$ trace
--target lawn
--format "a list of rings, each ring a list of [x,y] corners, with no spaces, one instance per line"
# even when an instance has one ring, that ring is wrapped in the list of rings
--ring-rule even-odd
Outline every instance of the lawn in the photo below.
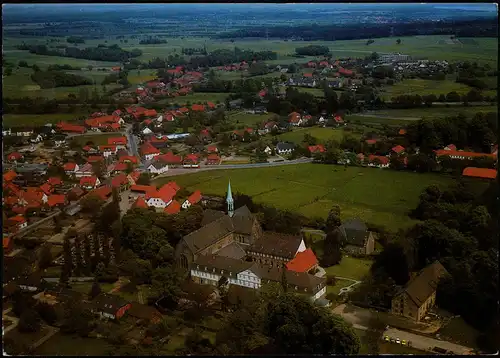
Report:
[[[34,351],[34,355],[49,356],[61,355],[78,356],[99,356],[108,355],[114,348],[111,344],[107,343],[106,340],[68,335],[64,335],[60,333],[57,333]]]
[[[472,89],[469,86],[449,80],[438,81],[436,80],[412,79],[406,79],[391,86],[387,86],[381,91],[383,99],[389,100],[393,97],[403,95],[425,95],[434,94],[438,96],[442,94],[446,95],[447,94],[454,91],[461,95],[467,93]]]
[[[206,171],[173,177],[157,179],[157,185],[173,180],[189,190],[201,190],[203,194],[225,195],[228,180],[231,179],[233,190],[252,196],[255,201],[284,209],[298,212],[309,217],[326,217],[333,204],[340,205],[342,219],[358,217],[367,222],[374,223],[396,230],[410,225],[415,222],[406,215],[417,206],[420,193],[430,184],[439,184],[442,188],[452,183],[453,179],[447,176],[435,174],[421,174],[371,168],[353,167],[346,168],[332,165],[310,164],[247,169]]]
[[[339,294],[341,289],[345,287],[350,286],[353,282],[346,280],[338,279],[335,285],[328,285],[327,288],[327,293],[334,293],[338,295]]]
[[[84,294],[88,294],[90,291],[93,283],[94,282],[91,281],[87,282],[77,282],[71,283],[71,289],[74,291],[79,292]],[[114,283],[100,283],[100,285],[101,291],[105,293],[110,291],[110,290],[114,288]]]
[[[316,88],[295,87],[294,87],[295,88],[300,92],[307,93],[314,95],[316,97],[324,97],[324,92],[322,89]]]
[[[325,268],[327,275],[332,275],[341,277],[348,278],[355,280],[361,280],[369,271],[372,264],[372,260],[356,258],[344,255],[340,263],[340,264]],[[348,286],[348,285],[353,283],[352,282],[344,286]],[[346,282],[345,280],[342,284]]]
[[[132,70],[134,71],[130,71],[128,77],[127,76],[128,80],[131,84],[140,84],[153,80],[157,78],[156,73],[156,71],[152,70],[146,70],[138,71]]]
[[[333,139],[338,141],[342,141],[345,132],[341,129],[330,128],[314,127],[309,127],[307,128],[303,128],[293,129],[292,131],[284,133],[278,136],[279,140],[293,142],[297,144],[302,143],[305,134],[308,134],[318,139],[319,143],[326,143],[328,140]]]
[[[78,112],[73,113],[65,113],[43,114],[4,114],[2,119],[4,127],[29,126],[42,126],[48,123],[56,124],[62,121],[71,122],[77,121],[77,117],[86,116],[88,115],[88,113]]]
[[[367,124],[367,125],[372,124],[378,125],[399,126],[404,126],[410,124],[412,121],[420,119],[419,118],[405,119],[399,119],[391,117],[392,118],[386,118],[382,116],[368,116],[362,115],[364,116],[354,114],[352,115],[346,115],[346,121],[350,123],[354,123]]]
[[[121,136],[121,133],[117,132],[113,133],[100,133],[92,135],[91,134],[75,136],[70,139],[77,145],[82,147],[86,145],[88,142],[92,142],[95,145],[106,145],[108,142],[108,138],[116,137]]]
[[[185,96],[182,96],[170,99],[162,100],[158,103],[173,103],[181,105],[193,104],[198,103],[204,103],[208,101],[215,103],[224,103],[225,99],[232,93],[221,93],[195,92],[197,93],[192,93]]]
[[[235,125],[243,125],[253,127],[258,123],[259,125],[263,122],[270,119],[274,114],[254,114],[242,112],[229,112],[228,117],[231,121],[233,121]]]
[[[454,116],[462,113],[470,118],[478,112],[497,112],[498,108],[495,106],[475,106],[465,107],[461,106],[453,107],[439,107],[426,107],[411,109],[388,109],[369,112],[376,115],[401,118],[410,117],[440,118],[448,116]]]

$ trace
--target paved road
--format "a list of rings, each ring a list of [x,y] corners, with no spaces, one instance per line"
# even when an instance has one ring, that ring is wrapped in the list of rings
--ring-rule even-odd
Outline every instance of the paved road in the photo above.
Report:
[[[195,173],[202,171],[214,170],[237,169],[253,168],[274,167],[285,165],[301,164],[306,163],[311,163],[313,160],[310,158],[302,158],[299,159],[281,162],[265,163],[246,164],[232,165],[203,166],[197,169],[182,168],[176,169],[171,169],[167,171],[167,172],[156,177],[157,178],[173,176]]]
[[[412,343],[412,347],[425,351],[429,351],[432,347],[440,347],[447,350],[451,350],[457,354],[462,354],[471,351],[471,349],[467,347],[436,339],[430,337],[408,332],[394,328],[389,328],[384,331],[383,335],[387,335],[392,338],[398,338],[402,340],[411,341]],[[371,328],[367,327],[367,322],[373,317],[374,313],[367,309],[356,307],[354,311],[350,310],[346,310],[346,304],[341,304],[333,309],[333,313],[340,315],[347,321],[354,325],[352,327],[363,330],[371,330]]]

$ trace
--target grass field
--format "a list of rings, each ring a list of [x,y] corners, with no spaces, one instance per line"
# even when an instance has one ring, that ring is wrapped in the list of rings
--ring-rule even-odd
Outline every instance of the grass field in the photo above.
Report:
[[[352,284],[352,282],[348,280],[346,280],[338,279],[335,284],[336,285],[327,285],[327,293],[333,293],[338,295],[339,294],[341,289],[348,286]]]
[[[296,88],[299,92],[308,93],[313,95],[316,97],[324,97],[324,92],[322,89],[316,88],[310,88],[296,87]]]
[[[176,103],[180,105],[193,104],[200,102],[203,103],[209,101],[215,103],[219,102],[223,104],[225,100],[231,93],[221,93],[195,92],[197,93],[192,93],[185,96],[180,96],[175,98],[171,98],[159,101],[159,103]]]
[[[96,145],[106,145],[107,143],[108,138],[117,137],[122,135],[121,133],[117,132],[113,133],[109,133],[90,135],[81,135],[70,138],[73,142],[80,146],[85,146],[87,142],[93,142],[95,146]]]
[[[314,127],[310,127],[306,128],[294,129],[292,131],[284,133],[278,136],[279,140],[293,142],[298,144],[302,143],[305,134],[308,134],[318,139],[319,143],[325,143],[329,140],[333,139],[338,141],[342,140],[345,132],[341,129],[328,128]]]
[[[377,124],[392,126],[403,126],[408,124],[412,122],[412,120],[417,120],[420,118],[414,117],[416,118],[411,120],[405,119],[389,118],[385,118],[381,116],[364,116],[353,114],[355,115],[346,115],[346,120],[349,122],[358,122],[358,121],[362,124]]]
[[[420,174],[370,168],[352,167],[345,168],[331,165],[309,164],[247,169],[206,171],[174,177],[157,179],[156,184],[162,184],[171,180],[176,180],[180,186],[190,190],[200,189],[203,194],[225,195],[228,180],[231,179],[233,190],[252,196],[254,201],[297,212],[310,217],[320,216],[325,218],[334,203],[340,205],[342,218],[360,217],[363,221],[380,224],[394,230],[411,225],[414,221],[407,216],[408,212],[417,206],[419,196],[424,188],[432,184],[438,184],[444,188],[454,180],[450,177],[434,174]]]
[[[262,122],[267,120],[271,118],[272,114],[254,114],[242,112],[227,112],[228,114],[229,119],[234,122],[234,124],[238,125],[242,124],[246,126],[249,126],[254,127],[257,123],[261,124]]]
[[[128,81],[132,84],[140,84],[153,80],[157,77],[156,75],[156,71],[154,70],[142,70],[140,71],[130,71],[128,77]]]
[[[471,89],[469,86],[449,80],[438,81],[418,79],[406,79],[400,82],[399,82],[392,86],[388,86],[384,87],[384,91],[382,93],[382,97],[388,100],[392,97],[403,95],[413,95],[418,94],[422,96],[425,95],[434,94],[438,96],[442,94],[446,95],[447,94],[454,91],[460,94],[467,94]]]
[[[80,356],[96,356],[107,355],[113,350],[113,346],[102,339],[88,338],[83,338],[78,336],[66,335],[59,333],[57,333],[34,351],[35,355],[53,356],[57,355]]]
[[[425,107],[414,109],[388,109],[376,111],[373,112],[374,115],[379,115],[383,116],[404,118],[407,117],[415,117],[438,118],[457,115],[461,112],[467,116],[472,116],[479,112],[498,112],[498,107],[494,106],[483,106],[465,107],[459,106],[461,107],[431,107],[429,108]]]
[[[325,268],[327,275],[331,275],[343,277],[352,279],[357,280],[361,280],[369,271],[372,264],[372,260],[366,260],[352,257],[344,256],[341,261],[340,264]]]
[[[50,123],[56,124],[62,121],[71,122],[76,120],[80,116],[87,116],[89,113],[77,112],[73,113],[66,113],[44,114],[5,114],[2,116],[3,122],[3,127],[12,127],[29,125],[36,126],[41,126]]]

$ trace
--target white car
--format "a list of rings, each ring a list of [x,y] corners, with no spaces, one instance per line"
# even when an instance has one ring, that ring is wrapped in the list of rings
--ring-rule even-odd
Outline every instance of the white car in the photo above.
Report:
[[[396,338],[396,343],[399,344],[401,343],[401,340],[398,338]]]

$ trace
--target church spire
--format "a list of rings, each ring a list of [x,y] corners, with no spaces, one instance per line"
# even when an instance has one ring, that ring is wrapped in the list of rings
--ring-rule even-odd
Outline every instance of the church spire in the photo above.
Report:
[[[228,184],[227,197],[226,199],[227,207],[228,214],[231,218],[234,214],[234,201],[232,195],[230,180]]]

